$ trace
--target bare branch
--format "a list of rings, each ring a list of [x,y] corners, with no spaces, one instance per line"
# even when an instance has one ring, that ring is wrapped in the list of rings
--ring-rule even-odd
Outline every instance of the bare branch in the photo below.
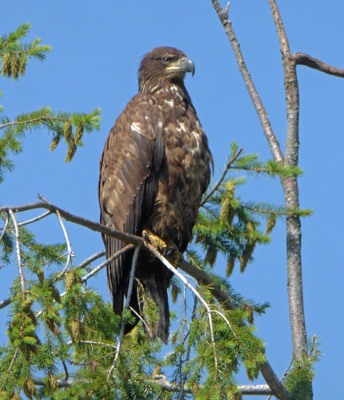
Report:
[[[129,250],[134,248],[135,246],[131,244],[130,244],[115,253],[110,257],[98,266],[91,271],[85,276],[81,279],[82,282],[86,282],[89,278],[93,276],[105,267],[115,259],[117,258],[121,255]],[[100,252],[96,254],[98,254],[102,253],[103,256],[105,254],[105,252]],[[80,268],[80,266],[77,267]],[[84,264],[83,267],[85,266]]]
[[[34,223],[50,215],[51,215],[52,212],[50,211],[48,211],[38,216],[28,220],[18,223],[18,225],[19,227],[24,226],[29,224]]]
[[[69,263],[72,267],[72,264],[71,259],[74,254],[72,252],[71,246],[68,234],[62,219],[59,211],[57,209],[56,214],[57,216],[63,231],[67,246],[68,253],[67,254],[67,260],[64,268],[61,272],[57,277],[56,279],[58,279],[64,275],[68,268]]]
[[[329,65],[320,60],[301,52],[297,52],[292,54],[291,53],[290,58],[298,65],[302,65],[307,66],[311,68],[325,73],[331,75],[339,77],[344,78],[344,70]]]
[[[7,217],[5,224],[6,225],[2,228],[2,232],[0,236],[0,242],[1,242],[4,235],[8,227],[9,223],[9,217]]]
[[[56,382],[58,387],[61,388],[72,387],[75,381],[70,379],[58,379]],[[43,387],[47,386],[47,383],[42,379],[33,377],[31,378],[34,384],[38,386],[43,386]]]
[[[85,260],[76,267],[77,268],[82,269],[86,267],[94,261],[98,259],[99,258],[103,257],[105,255],[105,251],[104,250],[102,251],[98,251],[100,252],[96,253]]]
[[[6,373],[6,376],[4,380],[1,388],[1,390],[3,386],[4,387],[9,374],[10,374],[12,369],[17,356],[19,351],[19,348],[16,348],[16,349],[13,356],[9,367]]]
[[[271,391],[267,385],[240,385],[236,388],[244,395],[267,395],[271,393]],[[159,386],[163,391],[172,392],[180,392],[181,390],[180,386],[168,380],[165,375],[156,375],[153,380],[154,384]],[[71,379],[59,379],[56,381],[59,388],[72,387],[76,382]],[[47,386],[47,383],[43,379],[37,378],[32,378],[32,380],[36,386]],[[184,387],[184,393],[188,394],[192,394],[192,389]]]
[[[7,298],[7,299],[0,301],[0,309],[4,308],[10,304],[12,300],[10,299],[12,298]]]
[[[20,240],[19,231],[17,222],[16,218],[12,209],[9,209],[8,211],[14,226],[15,234],[16,248],[19,271],[21,286],[23,297],[25,297],[25,293],[26,289],[25,286],[25,282],[22,263],[21,257]]]
[[[59,210],[61,216],[66,220],[88,228],[91,230],[110,236],[114,237],[126,243],[131,243],[137,245],[143,242],[143,239],[137,236],[132,235],[123,233],[107,227],[103,225],[82,217],[77,216],[70,213],[46,201],[43,201],[24,205],[11,207],[7,206],[0,207],[0,212],[8,212],[11,208],[15,212],[22,212],[30,210],[37,209],[41,208],[49,210],[54,213]]]
[[[277,139],[272,129],[271,124],[266,111],[255,87],[245,62],[238,42],[233,30],[232,25],[228,18],[228,12],[222,8],[217,0],[212,0],[212,3],[225,30],[227,36],[230,42],[234,52],[239,68],[252,101],[255,108],[264,133],[267,140],[273,156],[276,162],[283,163],[284,158]]]

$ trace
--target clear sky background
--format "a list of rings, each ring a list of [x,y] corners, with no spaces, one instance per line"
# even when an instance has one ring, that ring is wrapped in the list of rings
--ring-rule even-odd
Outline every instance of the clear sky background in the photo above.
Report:
[[[99,106],[102,110],[101,130],[85,137],[85,147],[78,151],[72,163],[64,164],[66,147],[62,142],[53,153],[48,152],[51,138],[45,131],[34,132],[25,139],[24,152],[15,158],[16,168],[0,187],[1,205],[18,205],[37,201],[37,193],[70,212],[97,221],[99,217],[97,190],[99,160],[107,134],[125,105],[137,92],[137,68],[142,55],[157,46],[165,45],[181,48],[196,64],[196,76],[186,78],[186,85],[207,135],[215,161],[214,181],[218,178],[228,155],[231,142],[235,140],[248,153],[259,153],[262,159],[271,159],[269,149],[235,61],[229,42],[213,8],[210,0],[90,1],[73,1],[19,0],[1,3],[1,35],[10,33],[25,21],[33,24],[29,40],[41,36],[43,44],[51,44],[52,50],[45,62],[31,61],[25,76],[16,82],[2,78],[0,88],[5,94],[0,100],[9,118],[47,105],[57,111],[89,112]],[[304,295],[308,335],[319,335],[323,357],[316,366],[317,374],[314,383],[315,400],[338,399],[342,396],[344,346],[343,299],[343,176],[341,170],[343,149],[344,105],[344,81],[304,67],[297,67],[300,90],[300,166],[306,173],[299,179],[301,207],[314,209],[314,215],[302,221]],[[268,360],[280,377],[291,361],[291,344],[287,297],[285,223],[280,220],[272,235],[272,245],[259,248],[255,254],[255,260],[242,275],[236,269],[231,279],[232,286],[244,296],[271,305],[266,314],[257,320],[258,334],[266,343]],[[279,44],[268,1],[232,0],[230,10],[230,17],[251,74],[265,106],[280,144],[284,150],[286,125],[283,77]],[[343,34],[344,3],[340,0],[288,0],[278,1],[292,51],[302,51],[338,67],[344,68]],[[252,200],[283,204],[283,195],[279,180],[251,179],[239,191],[242,200]],[[67,224],[77,262],[103,248],[100,236]],[[57,219],[52,216],[33,227],[38,239],[45,242],[64,241]],[[7,298],[9,281],[18,272],[15,264],[0,270],[0,291],[3,298]],[[109,300],[104,270],[98,278],[90,282]],[[0,311],[0,324],[4,327],[7,320],[7,308]],[[217,271],[225,275],[225,266],[218,262]],[[237,383],[245,383],[244,376],[240,375]],[[265,383],[261,376],[257,383]],[[0,341],[6,340],[1,332]]]

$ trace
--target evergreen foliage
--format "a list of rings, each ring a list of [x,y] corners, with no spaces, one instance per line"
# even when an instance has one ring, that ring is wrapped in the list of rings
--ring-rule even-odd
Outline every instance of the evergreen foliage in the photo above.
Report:
[[[87,273],[94,270],[93,262],[84,262],[74,268],[70,262],[71,252],[68,243],[41,244],[24,224],[18,224],[14,212],[0,212],[4,225],[0,232],[1,262],[5,265],[18,265],[18,275],[11,284],[7,332],[8,343],[0,349],[0,399],[80,399],[241,399],[241,394],[237,389],[235,377],[241,366],[245,367],[249,380],[257,379],[260,366],[266,361],[264,343],[255,334],[254,319],[266,311],[268,304],[257,304],[235,292],[227,279],[216,274],[214,267],[220,255],[227,261],[227,278],[237,263],[243,273],[259,245],[268,243],[277,219],[289,214],[308,215],[310,211],[288,210],[268,204],[243,202],[237,194],[238,188],[247,181],[245,177],[232,177],[228,172],[234,169],[258,175],[288,176],[302,173],[298,169],[261,161],[257,155],[244,155],[233,142],[229,160],[220,181],[206,194],[194,232],[194,241],[186,257],[189,262],[208,274],[230,298],[232,306],[228,307],[214,298],[210,287],[197,285],[197,290],[209,309],[195,297],[189,295],[176,276],[171,282],[171,294],[177,310],[172,312],[173,324],[168,350],[158,341],[148,341],[141,323],[124,339],[118,354],[118,343],[122,322],[132,318],[129,310],[121,317],[114,315],[111,305],[103,300],[100,294],[85,285]],[[14,165],[8,154],[21,151],[21,140],[27,132],[37,129],[46,129],[53,134],[51,150],[55,148],[63,136],[68,146],[66,161],[71,161],[77,147],[82,144],[83,133],[99,128],[99,110],[86,114],[77,114],[54,112],[47,107],[31,113],[23,113],[12,121],[6,117],[1,120],[3,135],[0,140],[0,171],[10,171]],[[36,41],[30,45],[23,45],[19,42],[28,32],[29,24],[23,24],[16,32],[0,39],[0,53],[3,76],[18,78],[14,63],[5,64],[5,57],[20,59],[25,57],[25,65],[30,56],[43,59],[49,48]],[[284,381],[295,399],[301,399],[304,388],[311,382],[313,375],[312,365],[317,359],[318,353],[314,344],[308,358],[296,363]],[[146,302],[145,315],[152,319],[157,314],[153,304]],[[113,369],[116,354],[119,359]]]
[[[294,361],[291,369],[286,376],[284,382],[286,387],[291,394],[293,399],[298,400],[303,400],[311,388],[311,383],[315,375],[314,366],[315,362],[319,361],[320,354],[319,347],[318,339],[315,335],[308,343],[308,353],[303,359]]]

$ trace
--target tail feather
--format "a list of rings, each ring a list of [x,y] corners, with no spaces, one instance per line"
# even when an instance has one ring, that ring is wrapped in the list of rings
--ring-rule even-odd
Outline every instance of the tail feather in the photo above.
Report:
[[[147,259],[143,257],[138,261],[132,293],[131,292],[130,304],[131,312],[134,319],[131,324],[126,324],[124,332],[126,335],[135,327],[141,318],[144,320],[144,329],[147,336],[151,341],[159,337],[164,343],[168,342],[170,321],[168,297],[167,289],[173,274],[161,263],[157,260]],[[112,294],[113,300],[113,309],[115,314],[122,315],[124,303],[124,299],[127,295],[129,280],[129,276],[127,279],[123,279],[116,287]],[[143,315],[143,305],[145,296],[156,304],[159,311],[159,317],[157,321],[153,322]]]
[[[156,323],[152,323],[146,320],[145,321],[149,328],[145,327],[146,334],[151,339],[158,337],[164,342],[167,343],[169,334],[170,319],[169,312],[169,307],[167,290],[172,274],[169,270],[158,261],[154,259],[154,261],[144,263],[140,263],[139,267],[137,271],[137,276],[141,283],[145,292],[146,296],[154,302],[158,308],[159,312],[159,318]]]

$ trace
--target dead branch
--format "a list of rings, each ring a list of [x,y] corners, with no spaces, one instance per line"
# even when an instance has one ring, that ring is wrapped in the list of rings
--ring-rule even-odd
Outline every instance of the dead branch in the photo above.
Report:
[[[9,217],[7,217],[5,224],[6,225],[2,228],[2,232],[0,236],[0,243],[3,237],[4,236],[9,224]]]
[[[257,113],[260,122],[265,136],[267,140],[275,161],[281,163],[285,161],[277,139],[272,129],[271,124],[264,106],[259,96],[247,67],[242,53],[231,23],[228,18],[228,6],[224,11],[217,0],[212,0],[213,6],[223,26],[233,49],[239,68],[240,72],[242,75],[247,89]]]
[[[50,215],[51,213],[51,211],[48,211],[38,216],[22,222],[18,223],[18,225],[19,227],[34,223]]]
[[[84,268],[99,258],[103,257],[105,255],[105,251],[103,250],[104,251],[99,251],[99,252],[94,254],[79,264],[76,268],[82,269]]]
[[[11,302],[11,298],[7,298],[7,299],[0,301],[0,309],[4,308],[10,304]]]
[[[296,65],[302,65],[307,66],[311,68],[325,73],[331,75],[339,77],[344,78],[344,70],[342,69],[337,68],[325,63],[322,61],[306,54],[301,52],[295,52],[297,53],[290,54],[290,60],[294,61]]]
[[[244,395],[268,395],[272,392],[267,385],[240,385],[236,388]],[[152,381],[156,385],[160,386],[162,391],[173,392],[180,392],[181,388],[176,384],[168,380],[165,375],[156,375]],[[75,381],[71,379],[57,379],[57,386],[60,388],[68,387],[72,387]],[[43,379],[37,378],[32,378],[32,380],[36,386],[47,386],[47,383]],[[184,388],[184,393],[188,394],[192,394],[192,389],[188,388]]]
[[[15,212],[22,212],[30,210],[43,208],[49,210],[54,213],[59,210],[61,216],[66,220],[88,228],[88,229],[110,236],[114,237],[126,243],[131,243],[137,245],[143,241],[143,239],[137,236],[132,235],[120,232],[85,218],[74,215],[46,201],[42,201],[38,202],[24,205],[11,207],[7,206],[0,207],[0,212],[9,212],[10,208]]]
[[[72,267],[72,256],[74,255],[72,251],[71,245],[68,234],[62,219],[59,211],[57,209],[56,214],[58,219],[60,223],[61,227],[63,231],[67,246],[68,253],[67,254],[67,260],[64,268],[61,272],[56,279],[58,280],[61,277],[65,274],[67,270],[69,265]]]
[[[16,247],[17,257],[19,272],[21,287],[23,298],[25,298],[25,294],[26,290],[25,286],[25,282],[22,263],[21,256],[20,241],[19,230],[16,218],[14,214],[13,210],[9,209],[8,211],[12,221],[14,227],[15,235]]]
[[[131,244],[130,244],[115,253],[98,266],[96,267],[80,280],[83,282],[83,283],[96,274],[110,263],[121,255],[130,250],[134,248],[135,246]],[[102,255],[105,255],[105,251],[103,252],[96,253],[98,254],[102,253]],[[82,268],[79,265],[78,268]],[[81,266],[84,267],[84,265]]]

